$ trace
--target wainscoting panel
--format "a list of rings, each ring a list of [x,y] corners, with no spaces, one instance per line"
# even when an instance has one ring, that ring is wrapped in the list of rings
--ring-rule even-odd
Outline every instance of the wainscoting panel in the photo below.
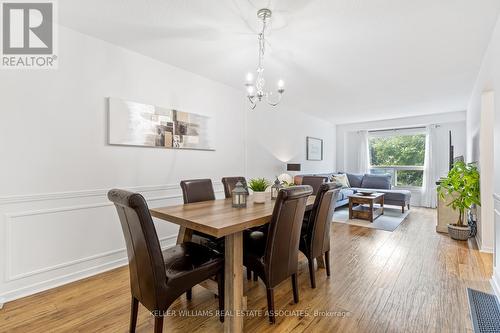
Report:
[[[0,299],[8,301],[54,287],[127,264],[126,250],[120,225],[114,206],[106,198],[107,190],[97,190],[4,197],[0,199]],[[182,203],[182,192],[177,184],[127,188],[144,195],[150,207],[166,206]],[[155,224],[162,248],[166,248],[175,244],[178,227],[170,223],[155,219]],[[223,197],[222,184],[214,183],[218,197]]]

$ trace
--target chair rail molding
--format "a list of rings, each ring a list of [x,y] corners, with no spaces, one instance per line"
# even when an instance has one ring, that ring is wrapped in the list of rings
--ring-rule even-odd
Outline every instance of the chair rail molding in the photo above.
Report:
[[[107,189],[92,189],[87,190],[7,196],[0,197],[0,231],[0,271],[0,304],[126,265],[128,261],[120,226],[112,203],[107,200]],[[174,205],[182,203],[182,193],[179,183],[127,187],[118,187],[143,194],[150,207]],[[176,242],[178,226],[155,220],[158,236],[163,249],[173,246]],[[223,197],[222,182],[214,182],[216,197]]]
[[[72,199],[77,198],[106,196],[109,189],[94,189],[90,190],[72,191],[61,192],[43,193],[37,194],[15,195],[0,197],[0,206],[10,204],[39,201],[44,201],[66,199]],[[135,192],[144,193],[158,191],[179,190],[180,188],[179,184],[161,184],[159,185],[133,186],[134,187],[126,186],[114,186],[114,188],[120,188]],[[222,185],[221,181],[217,181],[212,183],[219,189]]]

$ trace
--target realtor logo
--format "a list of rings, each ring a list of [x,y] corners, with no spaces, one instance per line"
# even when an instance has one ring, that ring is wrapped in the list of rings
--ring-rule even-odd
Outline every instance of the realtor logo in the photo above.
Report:
[[[53,2],[32,2],[28,3],[14,2],[2,2],[2,68],[54,68],[57,57],[54,53],[54,6]]]

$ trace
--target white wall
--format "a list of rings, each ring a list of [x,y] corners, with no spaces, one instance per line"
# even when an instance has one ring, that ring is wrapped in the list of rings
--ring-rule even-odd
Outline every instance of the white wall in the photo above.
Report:
[[[465,125],[466,112],[452,112],[433,115],[401,118],[389,119],[381,121],[375,121],[344,124],[337,125],[336,141],[337,149],[337,169],[340,171],[348,171],[355,168],[357,164],[357,151],[350,144],[349,140],[352,136],[354,132],[361,130],[376,130],[411,127],[425,126],[431,124],[437,124],[444,125],[442,131],[448,135],[447,128],[451,126],[450,130],[455,130],[453,136],[453,143],[455,147],[455,156],[465,155],[465,128],[461,127]],[[446,137],[446,145],[445,150],[448,151],[448,142]],[[452,123],[457,123],[454,125],[447,125]]]
[[[223,196],[220,177],[234,175],[261,176],[273,177],[287,159],[302,163],[306,172],[332,171],[335,157],[334,126],[300,112],[277,109],[248,111],[241,91],[60,26],[59,31],[59,68],[55,70],[21,71],[0,71],[0,153],[3,159],[0,168],[0,303],[52,287],[122,265],[127,262],[122,233],[116,213],[106,197],[107,190],[114,187],[126,188],[143,193],[151,207],[182,203],[182,196],[178,184],[181,179],[212,177],[218,197]],[[216,124],[216,151],[172,150],[151,148],[107,146],[106,100],[109,96],[214,116]],[[325,162],[305,162],[305,135],[325,138]],[[155,221],[163,248],[174,244],[177,232],[175,224]]]
[[[212,177],[220,196],[221,187],[218,182],[222,176],[244,174],[244,102],[237,90],[124,49],[61,27],[59,31],[59,70],[4,71],[0,75],[1,110],[0,114],[1,152],[0,175],[0,245],[0,297],[11,299],[126,263],[123,238],[116,213],[106,197],[107,188],[123,187],[142,192],[152,206],[180,203],[182,199],[178,183],[182,178]],[[217,117],[216,152],[111,146],[106,144],[106,99],[108,95]],[[177,230],[176,225],[159,222],[157,226],[162,246],[174,244]]]
[[[496,293],[500,297],[500,180],[500,83],[500,18],[494,30],[472,93],[467,112],[467,127],[468,131],[467,144],[467,156],[469,161],[480,161],[481,175],[484,181],[493,185],[480,190],[482,199],[487,201],[481,208],[481,222],[484,233],[478,242],[482,248],[494,248],[494,275],[492,281]],[[487,107],[487,103],[493,103],[492,108]]]
[[[331,172],[335,170],[336,147],[335,142],[335,125],[304,113],[282,108],[274,109],[260,107],[247,113],[247,173],[248,177],[264,176],[270,178],[277,176],[286,171],[286,163],[301,163],[301,173],[314,173]],[[323,139],[323,161],[306,161],[306,136]]]
[[[357,170],[358,160],[358,145],[356,132],[360,130],[376,130],[422,126],[432,124],[437,124],[441,125],[436,129],[436,149],[437,163],[439,167],[437,174],[443,176],[447,174],[449,164],[448,153],[448,131],[451,130],[455,156],[465,156],[466,150],[466,128],[465,121],[466,113],[463,111],[438,114],[430,116],[422,116],[391,119],[380,121],[374,121],[337,125],[336,141],[337,149],[337,170],[340,171],[352,172]],[[412,190],[412,195],[411,204],[417,206],[421,204],[421,191]]]

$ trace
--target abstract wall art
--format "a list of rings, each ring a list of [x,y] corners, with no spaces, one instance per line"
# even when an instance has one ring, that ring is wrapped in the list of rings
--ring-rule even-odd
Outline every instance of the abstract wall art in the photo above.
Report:
[[[214,119],[207,116],[145,104],[110,97],[108,98],[109,106],[108,131],[108,144],[113,145],[140,146],[162,148],[208,150],[215,150],[214,145],[215,134]]]

